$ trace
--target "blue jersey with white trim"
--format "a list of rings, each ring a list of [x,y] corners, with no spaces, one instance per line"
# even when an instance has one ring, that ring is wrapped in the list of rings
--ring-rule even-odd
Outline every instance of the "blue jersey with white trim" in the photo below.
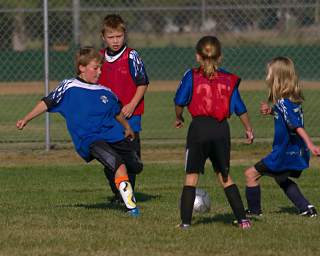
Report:
[[[58,112],[65,118],[68,130],[70,134],[75,147],[80,156],[87,161],[91,160],[89,149],[89,145],[96,141],[101,140],[111,143],[123,140],[124,138],[124,128],[114,117],[119,114],[121,110],[117,97],[107,88],[99,85],[87,83],[78,78],[76,79],[68,79],[61,82],[56,89],[51,92],[48,96],[42,99],[46,103],[49,112]]]
[[[191,102],[193,90],[193,80],[192,69],[188,69],[185,73],[182,79],[175,95],[174,100],[175,105],[183,106],[187,106]],[[246,107],[241,98],[238,88],[238,86],[236,86],[233,91],[230,103],[230,115],[234,113],[239,116],[247,112],[247,111]],[[219,71],[226,72],[225,70],[219,69]]]
[[[309,165],[310,153],[306,145],[300,136],[296,133],[296,129],[300,127],[304,128],[303,113],[302,108],[300,104],[293,103],[293,102],[286,98],[277,101],[277,103],[273,106],[274,118],[274,127],[275,131],[272,152],[262,160],[269,169],[274,172],[281,172],[289,170],[305,170]]]

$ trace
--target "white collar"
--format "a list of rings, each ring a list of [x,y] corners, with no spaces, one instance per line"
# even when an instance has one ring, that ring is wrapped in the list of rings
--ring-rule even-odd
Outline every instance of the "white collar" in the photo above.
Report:
[[[115,56],[111,56],[107,54],[107,50],[105,50],[105,54],[104,58],[105,56],[105,61],[109,62],[113,62],[117,60],[123,53],[126,49],[127,47],[125,46],[123,50],[116,55]]]

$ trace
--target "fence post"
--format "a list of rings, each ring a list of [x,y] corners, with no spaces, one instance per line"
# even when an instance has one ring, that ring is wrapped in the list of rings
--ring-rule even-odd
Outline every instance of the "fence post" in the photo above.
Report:
[[[49,92],[49,50],[48,21],[48,0],[43,0],[43,6],[44,26],[44,74],[45,94],[47,96]],[[45,145],[46,151],[50,151],[50,119],[49,114],[47,111],[45,114]]]

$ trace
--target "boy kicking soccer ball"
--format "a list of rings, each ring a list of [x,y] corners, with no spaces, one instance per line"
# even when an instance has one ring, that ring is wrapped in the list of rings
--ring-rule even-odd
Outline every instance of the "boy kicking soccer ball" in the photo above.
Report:
[[[127,169],[138,169],[143,167],[131,146],[129,140],[134,138],[134,133],[125,118],[121,112],[121,107],[117,97],[107,88],[96,84],[101,72],[102,57],[93,47],[84,47],[79,50],[76,55],[76,66],[78,77],[64,80],[49,95],[45,97],[23,118],[17,121],[16,126],[20,131],[26,126],[28,122],[45,112],[58,112],[65,118],[67,127],[77,152],[86,162],[96,159],[112,172],[114,173],[116,187],[117,187],[124,202],[129,214],[133,216],[138,216],[139,214],[132,188],[128,178]]]

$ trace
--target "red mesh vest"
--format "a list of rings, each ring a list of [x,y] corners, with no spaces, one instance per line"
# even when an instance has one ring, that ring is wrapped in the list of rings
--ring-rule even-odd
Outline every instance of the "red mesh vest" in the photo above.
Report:
[[[113,62],[109,62],[105,60],[101,68],[101,74],[98,83],[111,89],[117,96],[123,105],[128,104],[136,93],[137,87],[134,81],[131,76],[130,72],[129,61],[129,54],[132,49],[127,47],[119,58]],[[142,99],[137,106],[132,115],[139,115],[143,114],[144,110],[144,99]],[[105,49],[104,49],[99,52],[104,56],[105,54]]]
[[[190,104],[188,105],[188,109],[192,117],[201,116],[210,116],[220,121],[230,116],[230,102],[233,91],[235,87],[239,82],[240,78],[235,75],[228,73],[217,71],[213,78],[209,79],[203,76],[201,71],[198,69],[193,69],[193,89],[192,98]]]

